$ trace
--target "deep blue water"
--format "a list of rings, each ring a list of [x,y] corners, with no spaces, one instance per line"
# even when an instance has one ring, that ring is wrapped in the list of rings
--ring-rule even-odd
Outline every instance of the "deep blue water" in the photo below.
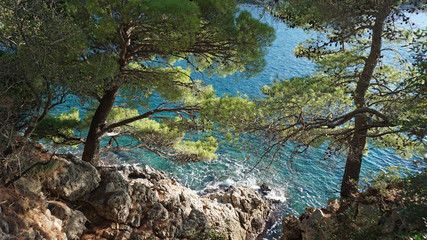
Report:
[[[153,154],[138,150],[130,152],[109,153],[108,158],[113,158],[119,161],[128,161],[148,164],[157,169],[165,171],[185,185],[197,191],[202,191],[207,188],[222,185],[233,185],[244,184],[257,188],[262,183],[266,183],[273,189],[268,197],[281,201],[278,207],[279,215],[290,213],[299,214],[308,206],[324,206],[329,198],[336,197],[343,171],[344,157],[337,157],[327,160],[323,160],[324,148],[309,149],[307,153],[296,157],[291,166],[286,159],[277,159],[268,170],[255,169],[250,171],[257,159],[247,160],[245,154],[227,146],[220,146],[218,153],[218,160],[206,163],[196,163],[181,165],[162,159]],[[247,94],[252,97],[261,97],[260,88],[278,78],[286,78],[307,75],[315,71],[315,66],[308,60],[295,58],[292,51],[298,43],[307,39],[310,35],[299,29],[290,29],[282,23],[276,22],[267,16],[260,16],[262,20],[270,23],[276,30],[277,38],[269,50],[267,57],[267,66],[262,73],[250,79],[236,80],[232,77],[221,78],[217,77],[205,79],[206,83],[213,85],[219,95],[226,93],[234,94],[238,92]],[[372,149],[364,159],[362,167],[362,177],[369,176],[373,172],[379,171],[389,166],[400,165],[404,168],[413,171],[420,170],[409,160],[402,159],[389,149]],[[265,239],[271,239],[280,235],[280,221],[265,234]],[[414,21],[420,23],[427,19],[425,14],[421,16],[414,16]],[[262,12],[258,9],[249,9],[253,14],[258,16]]]

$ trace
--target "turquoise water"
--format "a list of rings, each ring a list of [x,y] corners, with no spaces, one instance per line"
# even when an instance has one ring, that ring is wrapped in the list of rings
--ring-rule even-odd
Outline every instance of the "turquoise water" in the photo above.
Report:
[[[267,183],[273,190],[267,197],[278,201],[278,215],[289,213],[299,214],[308,206],[324,206],[329,198],[338,196],[345,158],[340,156],[324,160],[324,148],[310,149],[304,154],[296,157],[291,165],[286,159],[279,159],[272,163],[269,169],[252,169],[257,159],[247,160],[245,153],[226,146],[220,146],[218,153],[219,159],[208,163],[196,163],[181,165],[162,159],[155,155],[141,150],[130,152],[123,152],[109,153],[106,157],[128,162],[136,162],[144,164],[148,164],[157,169],[165,171],[184,185],[201,192],[206,188],[244,184],[251,186],[256,189],[262,183]],[[286,78],[306,75],[314,72],[315,66],[308,60],[295,58],[292,51],[298,43],[307,39],[310,35],[299,29],[290,29],[282,23],[276,22],[267,16],[260,16],[262,20],[270,23],[276,30],[277,38],[269,50],[267,57],[267,65],[264,71],[257,76],[250,79],[236,81],[233,77],[220,78],[216,77],[205,79],[206,83],[213,85],[219,95],[224,93],[237,94],[237,92],[245,93],[252,97],[260,96],[260,88],[278,78]],[[394,154],[392,150],[386,149],[372,149],[364,159],[362,167],[362,177],[390,166],[400,165],[404,168],[413,171],[420,170],[409,160],[405,160]],[[267,239],[280,236],[280,220],[263,235]],[[414,17],[416,22],[423,22],[425,15]],[[259,15],[261,11],[257,9],[249,9],[254,14]]]

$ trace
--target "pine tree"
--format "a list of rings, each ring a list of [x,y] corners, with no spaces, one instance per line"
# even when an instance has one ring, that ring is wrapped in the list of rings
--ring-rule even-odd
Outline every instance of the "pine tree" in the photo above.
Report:
[[[329,144],[328,153],[345,153],[347,157],[341,188],[341,197],[348,198],[358,192],[358,184],[363,155],[367,153],[368,144],[378,147],[392,148],[399,154],[407,158],[415,154],[422,155],[425,150],[425,124],[427,120],[425,108],[425,101],[416,87],[408,81],[413,75],[410,62],[398,54],[399,50],[397,46],[402,46],[411,41],[412,33],[406,29],[410,21],[407,13],[424,10],[418,1],[397,1],[393,0],[363,1],[346,0],[342,1],[290,1],[275,4],[271,10],[274,16],[292,27],[300,27],[312,32],[314,37],[299,45],[295,50],[296,56],[308,58],[317,64],[318,72],[311,76],[280,80],[262,89],[266,97],[258,102],[263,111],[258,120],[246,123],[247,127],[239,130],[253,133],[263,137],[264,156],[275,157],[293,142],[294,153],[304,152],[309,146],[319,146],[324,143]],[[391,64],[386,63],[385,56],[396,55],[399,63]]]
[[[125,151],[137,148],[143,148],[156,153],[161,156],[182,162],[206,160],[212,159],[218,143],[210,134],[193,141],[184,136],[187,131],[196,132],[202,130],[198,116],[210,98],[216,98],[213,88],[196,79],[202,76],[215,74],[223,76],[240,71],[248,76],[261,71],[265,63],[263,57],[266,52],[266,48],[274,38],[273,28],[255,19],[246,11],[240,11],[234,0],[200,0],[196,1],[180,0],[139,0],[117,1],[89,0],[85,1],[69,1],[66,10],[83,30],[87,40],[88,46],[81,58],[86,63],[83,69],[90,75],[74,85],[73,93],[84,102],[89,101],[94,111],[87,114],[82,124],[75,124],[75,128],[88,129],[87,136],[80,139],[84,142],[83,159],[97,165],[100,152],[121,150]],[[54,135],[44,131],[55,122],[63,122],[67,119],[75,119],[76,111],[47,119],[37,132],[37,137],[51,135],[50,139],[60,143],[73,143],[66,139],[77,140],[69,130],[71,126],[61,129],[57,127]],[[119,139],[127,135],[131,139],[125,146]],[[104,138],[108,142],[104,147],[100,144]]]

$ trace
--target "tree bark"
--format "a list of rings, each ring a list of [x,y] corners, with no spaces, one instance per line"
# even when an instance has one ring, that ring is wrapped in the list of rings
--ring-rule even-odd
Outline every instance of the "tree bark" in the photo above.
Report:
[[[341,190],[340,194],[341,198],[352,198],[358,191],[359,178],[362,162],[364,149],[366,144],[368,131],[366,127],[367,121],[367,116],[363,115],[356,115],[354,122],[354,133],[349,142],[349,150],[346,161],[345,169],[342,181]],[[370,53],[365,63],[365,65],[357,84],[354,97],[354,101],[356,109],[362,108],[366,107],[366,101],[365,99],[366,93],[369,87],[372,76],[381,54],[382,42],[382,37],[385,21],[391,10],[389,6],[384,6],[377,14],[374,25],[372,29],[372,41],[370,49]]]
[[[363,153],[366,144],[367,136],[367,129],[359,130],[356,129],[356,131],[352,138],[350,139],[349,150],[347,157],[341,188],[341,198],[352,198],[353,195],[358,192],[359,177],[362,163]],[[366,119],[362,116],[355,117],[355,127],[363,127],[366,123]]]
[[[98,107],[96,110],[91,122],[84,148],[82,158],[83,160],[91,163],[92,165],[97,166],[99,163],[99,150],[100,144],[104,130],[106,126],[106,122],[109,114],[114,105],[119,87],[115,87],[110,90],[106,91],[101,99]]]

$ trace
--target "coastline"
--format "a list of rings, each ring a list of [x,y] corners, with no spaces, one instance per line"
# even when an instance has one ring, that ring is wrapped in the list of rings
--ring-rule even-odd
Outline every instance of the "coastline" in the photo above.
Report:
[[[209,193],[201,196],[194,191],[183,186],[163,173],[148,166],[125,165],[117,166],[105,166],[96,168],[72,155],[52,155],[40,144],[34,144],[26,155],[33,158],[39,157],[38,161],[51,161],[47,165],[40,168],[14,182],[12,188],[2,187],[2,192],[8,192],[1,197],[0,205],[3,210],[0,214],[0,236],[5,239],[21,239],[17,236],[23,236],[27,239],[210,239],[205,237],[213,235],[227,239],[255,239],[263,232],[270,215],[272,203],[264,198],[257,191],[245,186],[231,187],[223,189],[211,189]],[[13,198],[24,199],[33,203],[30,207],[20,201],[13,203]],[[16,207],[8,208],[12,203]],[[12,218],[13,214],[19,217]]]

